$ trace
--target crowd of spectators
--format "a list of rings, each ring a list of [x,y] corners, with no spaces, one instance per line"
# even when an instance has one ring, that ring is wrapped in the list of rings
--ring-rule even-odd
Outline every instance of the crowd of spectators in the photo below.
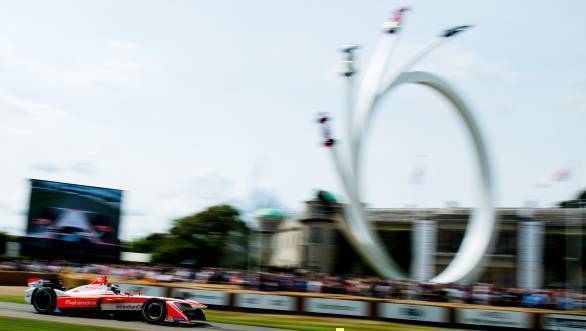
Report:
[[[512,288],[499,288],[490,284],[477,283],[469,285],[451,284],[436,284],[408,281],[385,280],[377,277],[355,276],[336,276],[306,272],[292,273],[276,272],[272,273],[214,268],[193,269],[188,267],[174,267],[142,264],[132,265],[108,264],[78,264],[62,261],[31,261],[22,260],[14,261],[0,262],[0,270],[16,270],[53,273],[68,272],[108,275],[114,279],[136,280],[141,279],[163,282],[186,282],[208,284],[220,284],[262,291],[279,291],[340,294],[395,299],[464,303],[488,305],[556,309],[586,309],[586,298],[585,294],[558,288],[531,290]]]

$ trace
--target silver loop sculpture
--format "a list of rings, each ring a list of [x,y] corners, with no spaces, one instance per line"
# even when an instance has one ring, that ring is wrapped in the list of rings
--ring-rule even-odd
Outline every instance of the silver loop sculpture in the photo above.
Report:
[[[466,127],[476,152],[480,188],[478,192],[480,205],[471,216],[462,243],[454,258],[445,270],[428,281],[439,283],[465,282],[473,279],[482,267],[483,259],[490,247],[497,224],[494,206],[492,177],[486,147],[479,128],[468,106],[455,90],[446,82],[437,76],[426,72],[408,70],[448,39],[470,27],[461,26],[446,30],[438,37],[426,45],[405,64],[393,73],[387,73],[387,69],[401,26],[402,16],[408,9],[400,8],[389,22],[385,23],[386,32],[381,41],[362,82],[356,104],[354,100],[353,78],[355,73],[353,65],[353,55],[358,46],[353,45],[347,46],[343,50],[346,55],[343,74],[348,82],[348,148],[346,161],[342,159],[338,152],[337,142],[332,138],[328,117],[324,115],[320,117],[325,141],[324,145],[329,148],[337,171],[349,201],[344,210],[345,217],[337,219],[339,227],[356,250],[380,276],[395,279],[403,279],[408,278],[386,252],[381,240],[376,232],[372,230],[361,203],[360,188],[361,180],[360,172],[363,142],[382,98],[388,95],[402,84],[415,84],[425,86],[434,90],[447,99],[459,115]]]

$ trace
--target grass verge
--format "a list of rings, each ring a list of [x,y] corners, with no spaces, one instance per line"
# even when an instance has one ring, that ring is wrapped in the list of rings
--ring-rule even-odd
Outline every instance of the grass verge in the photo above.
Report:
[[[206,309],[205,314],[210,322],[269,327],[295,330],[310,331],[333,331],[337,328],[344,328],[345,331],[412,330],[441,330],[438,328],[386,322],[374,320],[314,316],[296,315],[274,314],[252,313],[229,311]],[[25,303],[24,298],[20,296],[0,295],[0,302]],[[0,323],[0,330],[45,330],[45,328],[3,328],[5,323]],[[94,330],[114,330],[116,329],[98,328]],[[61,328],[55,328],[50,330],[61,330]],[[86,330],[86,325],[82,328]]]
[[[71,331],[121,331],[125,329],[91,326],[66,323],[52,322],[35,320],[0,316],[0,330],[13,331],[37,331],[41,330],[46,331],[60,331],[64,330]]]
[[[24,299],[24,296],[6,295],[0,295],[0,302],[18,303],[22,303],[22,304],[26,303]]]
[[[235,324],[259,326],[308,331],[333,331],[337,328],[342,328],[346,331],[365,331],[370,330],[374,331],[383,330],[439,330],[438,328],[394,323],[372,320],[344,318],[313,316],[276,314],[248,313],[214,310],[207,309],[205,312],[209,322],[213,322]]]

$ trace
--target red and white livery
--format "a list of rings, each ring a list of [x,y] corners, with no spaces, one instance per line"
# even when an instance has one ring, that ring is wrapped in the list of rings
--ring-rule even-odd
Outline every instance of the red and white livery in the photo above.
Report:
[[[29,279],[28,283],[29,287],[25,291],[25,299],[28,303],[32,304],[37,312],[43,314],[72,314],[95,313],[117,317],[128,316],[133,316],[152,324],[169,323],[176,323],[189,324],[200,323],[206,319],[202,309],[207,307],[195,301],[179,298],[158,297],[138,295],[132,295],[128,293],[121,294],[118,286],[114,284],[108,285],[106,276],[101,276],[89,284],[66,290],[62,286],[61,281],[51,281],[39,279]]]

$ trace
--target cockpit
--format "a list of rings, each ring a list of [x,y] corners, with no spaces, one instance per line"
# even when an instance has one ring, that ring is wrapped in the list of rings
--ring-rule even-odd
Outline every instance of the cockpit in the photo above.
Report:
[[[114,284],[110,284],[110,288],[109,288],[113,293],[117,295],[121,295],[121,290],[119,286],[120,285]]]

